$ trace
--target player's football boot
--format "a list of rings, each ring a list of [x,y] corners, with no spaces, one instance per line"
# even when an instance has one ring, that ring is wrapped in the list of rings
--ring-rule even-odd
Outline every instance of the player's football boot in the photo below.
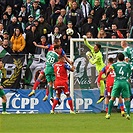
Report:
[[[133,97],[133,93],[130,97],[130,101],[132,101]]]
[[[127,114],[126,119],[130,120],[130,115],[128,115]]]
[[[43,101],[46,101],[48,98],[47,94],[43,99]]]
[[[56,113],[52,110],[51,109],[50,114],[54,114]]]
[[[3,111],[2,114],[11,114],[5,111]]]
[[[124,117],[125,117],[125,112],[123,111],[121,111],[121,116]]]
[[[97,104],[101,103],[105,98],[104,96],[100,96],[98,102],[97,100]]]
[[[31,91],[29,95],[27,96],[32,97],[30,96],[35,95],[35,91]]]
[[[110,119],[110,114],[107,113],[105,117],[106,119]]]
[[[76,114],[74,111],[70,110],[70,114]]]

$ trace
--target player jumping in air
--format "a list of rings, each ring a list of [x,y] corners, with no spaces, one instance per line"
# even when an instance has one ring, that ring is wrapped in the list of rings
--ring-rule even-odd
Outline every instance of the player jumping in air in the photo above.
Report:
[[[114,69],[115,75],[115,79],[113,87],[111,94],[111,100],[109,102],[108,112],[105,117],[107,118],[105,119],[110,119],[112,107],[113,107],[113,103],[116,97],[120,97],[121,93],[123,98],[124,98],[124,102],[126,109],[127,116],[126,117],[129,121],[130,119],[130,92],[128,79],[129,79],[131,72],[131,68],[130,64],[126,63],[124,60],[124,54],[120,53],[117,56],[118,61],[110,66],[109,71],[108,69],[107,76],[108,74],[108,73],[113,71]]]
[[[107,114],[108,111],[108,106],[109,100],[111,97],[111,92],[113,87],[115,74],[113,70],[107,75],[106,75],[109,68],[113,63],[113,58],[109,58],[108,61],[108,63],[102,70],[99,74],[98,79],[98,86],[99,86],[101,78],[102,78],[102,74],[105,74],[106,76],[106,83],[105,98],[105,108]],[[123,116],[124,118],[125,115],[123,101],[121,97],[119,97],[119,103],[121,111],[121,116]]]
[[[59,56],[58,60],[59,61],[55,63],[54,66],[55,80],[54,85],[56,92],[56,98],[54,99],[52,108],[51,112],[53,115],[54,111],[54,110],[58,102],[58,101],[60,98],[61,93],[64,92],[64,93],[67,97],[68,103],[70,107],[70,113],[74,114],[75,113],[73,107],[72,98],[71,100],[70,93],[68,87],[68,79],[67,70],[71,71],[73,72],[75,68],[72,64],[72,67],[71,67],[65,62],[65,58],[63,56]]]
[[[95,46],[94,47],[90,45],[88,41],[87,42],[87,38],[84,34],[83,39],[84,37],[84,44],[91,50],[87,52],[86,55],[90,63],[96,66],[96,69],[98,73],[100,72],[105,65],[103,62],[103,59],[101,51],[100,53],[101,45],[99,44],[95,44]],[[98,101],[96,102],[98,103],[102,102],[104,99],[104,93],[105,87],[104,80],[101,79],[100,82],[100,96]]]
[[[38,78],[34,84],[33,88],[30,94],[28,95],[29,97],[35,94],[35,91],[38,86],[43,78],[44,76],[44,71],[41,71],[38,77]],[[35,46],[42,48],[47,49],[49,50],[47,51],[54,51],[54,46],[56,45],[60,45],[61,43],[60,39],[56,38],[54,41],[54,44],[45,46],[39,45],[38,45],[35,43],[34,42]],[[43,101],[46,101],[48,98],[49,92],[50,90],[50,96],[52,100],[53,94],[53,87],[50,87],[49,84],[47,88],[49,89],[46,89],[46,94],[44,98],[43,97]],[[59,55],[65,56],[64,57],[69,64],[73,64],[72,63],[67,57],[63,49],[59,49],[61,50],[58,52],[58,56]]]

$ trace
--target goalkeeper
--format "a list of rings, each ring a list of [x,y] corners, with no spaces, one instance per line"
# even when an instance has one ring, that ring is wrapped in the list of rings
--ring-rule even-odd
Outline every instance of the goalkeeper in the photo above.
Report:
[[[87,52],[86,55],[86,56],[91,64],[96,66],[96,70],[97,70],[99,74],[100,72],[101,71],[104,66],[105,68],[105,64],[103,63],[103,59],[101,51],[100,53],[101,45],[99,44],[95,44],[95,46],[94,47],[90,45],[88,41],[87,42],[87,38],[84,34],[83,39],[84,37],[84,44],[91,50]],[[97,102],[98,103],[102,102],[104,99],[104,92],[105,88],[104,79],[104,75],[102,75],[102,79],[100,81],[100,87],[99,85],[100,89],[100,96]]]

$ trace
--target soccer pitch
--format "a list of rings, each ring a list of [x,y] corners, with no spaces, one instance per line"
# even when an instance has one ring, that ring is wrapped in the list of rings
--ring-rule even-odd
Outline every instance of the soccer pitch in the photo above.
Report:
[[[1,115],[0,113],[0,133],[133,133],[133,120],[131,117],[131,120],[127,120],[125,117],[121,117],[120,113],[112,113],[111,119],[105,119],[105,113],[100,113],[96,114],[92,113],[87,113],[83,114],[17,114]],[[132,117],[132,113],[131,116]]]

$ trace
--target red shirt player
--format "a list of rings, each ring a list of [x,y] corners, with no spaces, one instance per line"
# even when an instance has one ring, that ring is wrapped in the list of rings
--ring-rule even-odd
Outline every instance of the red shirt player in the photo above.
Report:
[[[54,113],[54,110],[56,106],[58,103],[58,101],[60,97],[61,92],[65,92],[64,93],[67,97],[68,103],[70,107],[70,113],[74,113],[73,107],[72,100],[70,96],[70,94],[68,86],[68,79],[67,70],[71,71],[73,72],[75,68],[72,64],[72,67],[71,67],[66,63],[65,62],[65,58],[63,56],[59,56],[58,60],[59,58],[58,62],[55,63],[54,66],[55,80],[54,85],[56,92],[56,98],[54,100],[52,108],[51,113]]]
[[[100,84],[100,81],[102,77],[102,74],[105,74],[106,76],[106,82],[105,97],[105,109],[107,113],[108,111],[108,106],[109,100],[111,96],[111,92],[113,87],[115,74],[114,71],[110,72],[107,76],[108,70],[113,63],[113,58],[109,58],[108,61],[108,62],[107,66],[104,67],[100,73],[98,77],[98,84]],[[121,111],[121,115],[124,116],[125,112],[124,111],[124,107],[122,98],[120,96],[119,101],[119,103]]]

